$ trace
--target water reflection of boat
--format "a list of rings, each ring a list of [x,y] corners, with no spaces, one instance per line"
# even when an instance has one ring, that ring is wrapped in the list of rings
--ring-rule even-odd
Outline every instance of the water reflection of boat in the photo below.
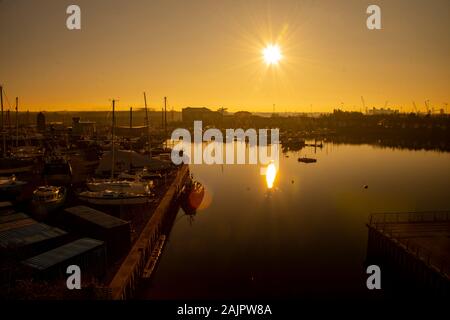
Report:
[[[298,162],[309,163],[313,163],[317,162],[317,159],[313,158],[304,157],[300,157],[299,159],[298,157]]]
[[[79,199],[86,202],[93,204],[100,205],[140,205],[150,203],[151,199],[148,195],[131,193],[129,192],[124,192],[109,190],[104,190],[102,191],[84,191],[79,194]]]
[[[42,219],[47,217],[47,215],[62,207],[66,199],[67,194],[67,190],[65,187],[49,186],[40,186],[33,192],[32,205],[32,209],[37,216]]]

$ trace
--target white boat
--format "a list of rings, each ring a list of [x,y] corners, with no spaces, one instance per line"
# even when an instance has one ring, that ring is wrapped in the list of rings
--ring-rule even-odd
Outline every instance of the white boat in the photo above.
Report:
[[[22,146],[20,147],[12,148],[11,153],[11,157],[15,158],[16,159],[21,159],[25,160],[29,159],[33,160],[35,159],[42,158],[44,155],[44,151],[42,148],[35,146]]]
[[[67,190],[65,187],[49,186],[40,186],[33,192],[33,196],[31,204],[33,212],[41,219],[47,217],[48,214],[60,208],[64,203],[66,199],[67,194]]]
[[[149,171],[147,168],[143,168],[143,169],[139,171],[134,174],[129,174],[124,172],[119,174],[118,178],[127,180],[142,181],[140,182],[145,181],[150,182],[153,186],[153,180],[156,180],[164,178],[163,177],[160,173],[154,172]]]
[[[102,205],[139,205],[151,203],[152,199],[149,195],[139,194],[109,190],[104,190],[102,191],[86,191],[79,193],[79,199],[86,202],[93,204]]]
[[[8,198],[18,196],[22,192],[22,188],[28,183],[24,181],[17,180],[15,175],[13,174],[12,176],[8,177],[0,177],[0,198]]]
[[[149,195],[151,191],[152,184],[147,182],[134,181],[122,180],[116,180],[106,179],[104,180],[93,180],[87,183],[86,182],[87,188],[91,191],[98,192],[108,190],[128,193]]]
[[[26,184],[28,183],[24,181],[17,180],[16,176],[14,174],[9,177],[0,177],[0,190],[3,191],[7,191],[19,189]]]

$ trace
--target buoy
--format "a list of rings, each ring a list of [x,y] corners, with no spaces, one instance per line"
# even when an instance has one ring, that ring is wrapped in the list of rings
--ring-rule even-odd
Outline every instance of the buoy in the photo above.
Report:
[[[368,189],[368,185],[364,185],[364,189]]]

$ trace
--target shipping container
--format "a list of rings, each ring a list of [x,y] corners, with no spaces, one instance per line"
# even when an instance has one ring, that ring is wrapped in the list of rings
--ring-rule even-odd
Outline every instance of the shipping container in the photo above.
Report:
[[[0,224],[0,232],[20,228],[29,225],[35,224],[38,222],[33,219],[29,218],[24,218],[26,219],[19,219],[7,222],[1,223]]]
[[[39,223],[31,219],[24,219],[2,225],[8,225],[11,227],[0,232],[0,251],[1,255],[7,255],[22,259],[38,254],[62,244],[67,236],[67,233],[59,228],[51,227],[45,224]],[[19,227],[12,227],[12,224],[16,226],[25,220],[30,220],[27,225],[23,225]]]
[[[123,220],[86,206],[77,206],[65,209],[65,213],[64,218],[67,228],[81,235],[105,241],[108,254],[108,259],[111,261],[115,261],[127,253],[131,245],[131,239],[130,226],[129,222]]]
[[[13,205],[11,202],[7,201],[2,201],[4,202],[0,202],[0,215],[4,214],[8,214],[14,212]]]
[[[78,266],[82,277],[93,276],[99,279],[105,274],[107,265],[106,260],[106,251],[105,242],[89,238],[82,238],[66,244],[28,259],[22,261],[22,265],[33,273],[36,278],[41,279],[45,279],[68,278],[67,267],[73,265]]]
[[[0,224],[6,223],[19,220],[30,218],[29,216],[23,213],[19,212],[20,213],[14,212],[12,212],[8,214],[0,214]]]

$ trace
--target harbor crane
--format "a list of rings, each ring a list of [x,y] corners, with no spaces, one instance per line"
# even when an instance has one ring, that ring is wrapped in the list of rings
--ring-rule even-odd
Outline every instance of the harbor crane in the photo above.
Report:
[[[368,114],[368,110],[365,104],[365,101],[363,96],[361,96],[362,106],[363,104],[363,109],[364,109],[366,114]]]
[[[428,114],[430,114],[431,110],[430,112],[429,100],[427,100],[429,99],[425,100],[425,104],[426,108]]]
[[[417,115],[418,111],[418,110],[415,102],[414,101],[412,102],[414,110]]]

